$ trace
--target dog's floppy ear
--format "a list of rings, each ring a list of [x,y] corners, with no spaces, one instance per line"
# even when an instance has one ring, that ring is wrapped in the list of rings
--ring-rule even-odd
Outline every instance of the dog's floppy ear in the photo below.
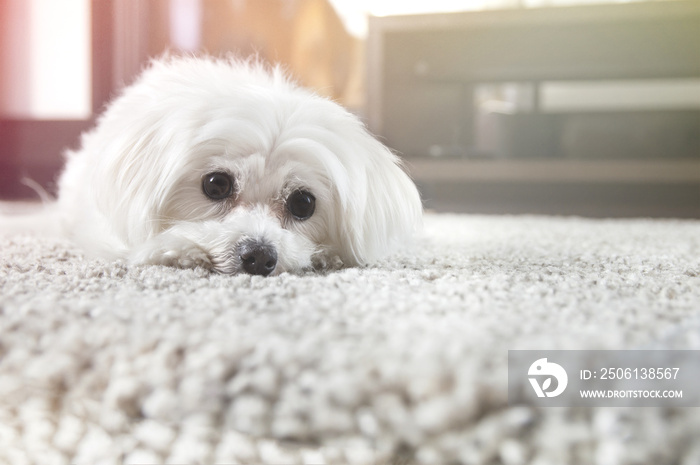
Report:
[[[359,140],[359,147],[354,147],[362,153],[355,153],[350,166],[346,167],[350,180],[350,195],[345,206],[345,216],[339,220],[340,234],[344,239],[340,244],[341,258],[346,264],[359,265],[370,263],[396,250],[397,246],[405,243],[422,228],[422,207],[420,197],[415,185],[404,171],[397,156],[366,132]]]

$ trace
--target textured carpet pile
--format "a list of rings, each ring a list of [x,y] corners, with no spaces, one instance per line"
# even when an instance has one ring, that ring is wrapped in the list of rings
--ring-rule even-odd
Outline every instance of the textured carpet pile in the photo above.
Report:
[[[588,349],[655,348],[700,349],[700,222],[665,220],[590,220],[571,218],[426,215],[425,236],[412,248],[373,267],[267,278],[210,274],[203,270],[181,270],[152,266],[137,267],[86,258],[65,242],[24,236],[0,240],[0,463],[15,464],[335,464],[661,464],[690,465],[700,463],[700,409],[634,408],[538,408],[507,403],[507,349]]]

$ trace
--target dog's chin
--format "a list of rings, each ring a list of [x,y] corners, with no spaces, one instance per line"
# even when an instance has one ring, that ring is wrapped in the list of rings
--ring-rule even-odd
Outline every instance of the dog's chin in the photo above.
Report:
[[[320,258],[324,254],[310,242],[299,236],[286,237],[280,240],[272,240],[269,236],[261,238],[243,237],[234,242],[224,236],[218,243],[225,246],[205,244],[203,248],[210,247],[208,253],[210,260],[209,270],[225,274],[246,274],[264,276],[276,276],[282,273],[298,273],[308,270],[314,269],[318,270],[320,265],[327,261]]]
[[[129,259],[134,263],[145,263],[186,268],[200,267],[224,274],[237,274],[242,273],[264,276],[274,276],[286,272],[294,273],[326,266],[331,261],[326,258],[326,251],[309,238],[297,232],[283,228],[278,220],[266,209],[253,209],[252,211],[236,212],[225,218],[201,221],[177,221],[133,251]]]
[[[328,267],[328,260],[310,244],[304,244],[293,249],[277,247],[271,243],[258,241],[247,238],[234,242],[224,236],[213,243],[199,244],[180,238],[162,236],[156,241],[148,241],[131,255],[130,261],[135,264],[152,264],[182,268],[195,268],[199,267],[222,274],[247,274],[265,276],[274,276],[284,273],[298,273],[307,270],[319,270]]]

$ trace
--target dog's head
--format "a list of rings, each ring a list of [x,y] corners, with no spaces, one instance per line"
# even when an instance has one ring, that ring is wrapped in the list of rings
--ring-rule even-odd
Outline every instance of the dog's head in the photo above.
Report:
[[[96,160],[90,174],[96,203],[115,233],[131,249],[158,243],[160,236],[173,249],[195,246],[206,254],[213,269],[228,273],[244,272],[265,275],[309,267],[338,257],[345,265],[365,264],[387,254],[413,234],[420,223],[421,203],[415,186],[402,170],[395,155],[369,134],[357,118],[336,104],[292,84],[279,70],[269,70],[255,62],[193,58],[174,58],[157,61],[107,109],[94,132],[84,138],[84,147]]]

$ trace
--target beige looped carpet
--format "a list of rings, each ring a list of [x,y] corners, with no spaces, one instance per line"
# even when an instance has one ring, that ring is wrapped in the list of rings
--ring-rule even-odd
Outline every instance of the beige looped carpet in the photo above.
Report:
[[[700,463],[700,409],[624,408],[537,408],[507,403],[507,349],[584,349],[643,348],[700,349],[700,221],[647,220],[589,220],[572,218],[427,215],[425,236],[413,249],[370,268],[268,278],[214,275],[202,270],[135,267],[84,258],[78,250],[61,241],[24,237],[0,239],[0,464],[119,464],[123,463],[216,464],[384,464],[658,464],[690,465]]]

